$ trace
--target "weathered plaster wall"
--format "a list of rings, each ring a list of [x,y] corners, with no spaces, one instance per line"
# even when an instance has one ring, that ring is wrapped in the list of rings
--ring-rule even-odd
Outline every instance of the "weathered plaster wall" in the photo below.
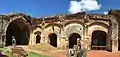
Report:
[[[6,21],[7,20],[3,20],[4,26],[3,24],[4,32],[5,32],[4,35],[6,34],[6,31],[9,24],[10,23],[14,20],[18,19],[22,19],[24,20],[26,25],[30,26],[30,36],[29,45],[33,45],[36,44],[36,35],[38,35],[34,33],[38,31],[42,33],[40,33],[41,38],[40,42],[43,43],[49,43],[49,39],[48,35],[52,33],[55,33],[57,36],[57,42],[58,48],[65,48],[65,50],[67,45],[68,47],[68,40],[69,36],[73,33],[78,33],[81,37],[81,38],[84,42],[85,45],[83,46],[86,47],[89,51],[91,48],[91,42],[92,32],[98,30],[104,31],[105,32],[109,35],[109,39],[107,40],[111,40],[106,44],[110,44],[106,47],[111,47],[113,48],[109,48],[107,49],[112,49],[112,51],[117,51],[118,49],[118,24],[115,17],[114,17],[110,15],[93,14],[70,14],[72,15],[56,16],[43,18],[37,19],[32,20],[32,25],[29,24],[27,20],[23,16],[19,15],[18,15],[14,17],[10,18],[10,20]],[[1,17],[0,22],[2,19]],[[2,25],[1,23],[0,25]],[[110,42],[111,41],[113,42]]]

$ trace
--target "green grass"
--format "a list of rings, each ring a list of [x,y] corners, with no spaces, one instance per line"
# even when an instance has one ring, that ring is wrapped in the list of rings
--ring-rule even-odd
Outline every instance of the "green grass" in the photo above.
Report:
[[[0,51],[2,51],[6,50],[6,48],[0,48]]]
[[[5,53],[5,54],[10,57],[13,57],[13,55],[11,53],[9,53],[9,51],[7,51],[7,48],[0,48],[0,51]],[[7,51],[7,52],[6,52]]]
[[[39,54],[29,51],[28,56],[29,57],[51,57],[49,56]]]

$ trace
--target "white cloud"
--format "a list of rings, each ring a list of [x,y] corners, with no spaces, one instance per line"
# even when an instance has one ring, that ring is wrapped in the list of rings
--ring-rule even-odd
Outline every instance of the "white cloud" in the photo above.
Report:
[[[108,12],[104,12],[104,14],[108,14]]]
[[[83,0],[79,1],[70,1],[70,6],[69,11],[70,13],[74,13],[86,11],[97,10],[99,10],[101,6],[101,4],[97,4],[99,3],[95,0]]]

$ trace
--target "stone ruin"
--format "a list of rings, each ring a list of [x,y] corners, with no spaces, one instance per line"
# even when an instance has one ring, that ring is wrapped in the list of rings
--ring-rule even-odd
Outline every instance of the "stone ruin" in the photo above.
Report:
[[[17,45],[34,45],[38,43],[47,43],[53,46],[54,47],[62,49],[73,48],[74,45],[76,45],[76,41],[78,37],[79,38],[84,41],[81,45],[81,49],[82,48],[84,47],[88,49],[86,50],[91,50],[95,49],[99,50],[116,51],[120,50],[120,41],[119,39],[120,35],[120,30],[119,26],[120,20],[119,21],[120,15],[120,10],[110,10],[108,14],[107,15],[103,14],[88,14],[84,12],[82,12],[74,14],[66,14],[56,15],[48,17],[38,18],[32,17],[28,15],[21,13],[14,13],[10,14],[0,15],[0,37],[0,44],[7,46],[12,45],[12,36],[15,36]],[[97,42],[94,41],[98,40],[97,41]]]

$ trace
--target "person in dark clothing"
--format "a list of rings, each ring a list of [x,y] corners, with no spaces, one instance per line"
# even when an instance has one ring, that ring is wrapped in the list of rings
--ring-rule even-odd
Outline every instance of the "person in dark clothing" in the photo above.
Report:
[[[14,36],[12,36],[12,46],[15,47],[16,45],[16,41]]]

